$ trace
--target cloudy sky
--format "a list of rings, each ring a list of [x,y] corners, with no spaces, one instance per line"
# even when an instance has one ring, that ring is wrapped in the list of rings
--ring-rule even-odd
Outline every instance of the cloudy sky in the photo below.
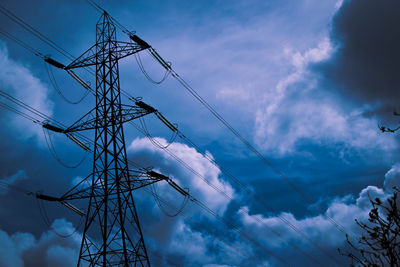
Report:
[[[189,201],[178,216],[170,217],[183,202],[182,197],[162,181],[153,188],[166,201],[158,205],[148,190],[135,190],[135,200],[151,262],[156,266],[344,266],[350,262],[338,254],[337,247],[346,251],[345,232],[353,239],[360,233],[353,219],[366,219],[369,208],[368,196],[386,198],[400,179],[399,138],[394,134],[379,132],[378,125],[397,127],[398,117],[393,116],[393,111],[400,111],[399,96],[400,2],[393,0],[286,0],[118,1],[101,0],[97,2],[120,22],[154,47],[167,62],[227,121],[269,161],[269,167],[241,142],[170,75],[162,84],[150,83],[142,73],[134,56],[119,61],[121,88],[156,108],[197,146],[198,150],[181,138],[171,139],[172,133],[153,115],[146,116],[145,123],[154,140],[148,139],[128,123],[125,128],[125,138],[129,159],[143,166],[149,166],[170,177],[213,211],[217,218]],[[75,266],[82,236],[82,219],[63,206],[52,203],[38,203],[28,192],[41,191],[50,195],[61,195],[91,172],[92,158],[67,138],[53,134],[51,138],[59,159],[69,166],[87,158],[78,168],[65,168],[50,154],[41,126],[6,109],[0,108],[0,150],[0,266]],[[0,103],[14,105],[3,96],[5,92],[66,125],[70,125],[94,106],[94,97],[89,94],[77,105],[68,104],[52,86],[43,60],[5,36],[7,32],[42,53],[68,65],[71,61],[17,24],[4,14],[3,6],[76,57],[95,43],[95,27],[99,13],[84,0],[56,1],[2,0],[0,18]],[[69,101],[78,101],[86,92],[62,70],[52,69],[59,89]],[[147,74],[156,81],[163,77],[164,69],[144,51],[139,55]],[[83,71],[76,71],[86,81],[95,84],[92,76]],[[126,35],[118,31],[117,38],[127,42]],[[45,222],[39,207],[45,210],[48,218]],[[155,146],[154,141],[163,146],[169,145],[167,150]]]

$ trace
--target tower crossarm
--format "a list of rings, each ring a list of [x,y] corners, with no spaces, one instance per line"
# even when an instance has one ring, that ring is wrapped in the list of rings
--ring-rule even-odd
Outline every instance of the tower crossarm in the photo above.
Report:
[[[129,174],[127,178],[121,179],[120,183],[121,185],[121,189],[120,193],[127,193],[141,188],[164,180],[169,182],[169,178],[165,176],[161,175],[157,175],[158,173],[151,171],[129,170]],[[84,179],[83,179],[70,190],[61,197],[59,198],[55,198],[57,201],[62,202],[80,199],[85,199],[90,198],[93,191],[98,191],[104,186],[101,181],[97,181],[96,184],[92,185],[92,174],[91,174]],[[118,193],[110,188],[110,193],[107,195],[112,196]],[[96,195],[100,197],[102,195]]]
[[[96,117],[96,107],[90,111],[77,121],[69,127],[62,132],[69,133],[81,131],[101,128],[109,126],[113,124],[121,124],[142,117],[151,113],[156,112],[151,110],[142,108],[142,107],[136,105],[134,106],[121,104],[120,114],[113,115],[112,112],[107,118],[102,118]]]
[[[118,60],[136,53],[149,48],[143,44],[138,44],[134,42],[113,41],[113,46],[110,48],[107,47],[103,49],[98,49],[98,44],[96,44],[91,47],[83,54],[77,58],[67,66],[63,69],[68,70],[96,65],[97,63],[105,64],[110,62],[104,61],[106,62],[96,62],[101,58],[99,55],[112,54],[116,57],[112,60]]]

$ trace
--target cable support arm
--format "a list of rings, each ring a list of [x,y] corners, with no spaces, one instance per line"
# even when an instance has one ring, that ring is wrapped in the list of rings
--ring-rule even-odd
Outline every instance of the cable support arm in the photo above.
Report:
[[[184,196],[187,197],[189,196],[189,193],[183,189],[170,178],[159,173],[152,171],[148,171],[147,174],[153,177],[158,178],[162,180],[164,180],[168,182],[168,184],[178,192]]]
[[[146,49],[149,48],[151,48],[151,46],[146,42],[140,38],[135,34],[129,34],[129,38],[137,44],[142,47]]]
[[[158,110],[151,106],[141,101],[136,101],[135,104],[140,107],[150,112],[156,113],[155,114],[161,122],[162,122],[170,129],[174,132],[176,132],[178,131],[177,127],[168,121]]]
[[[172,71],[171,64],[165,61],[157,52],[154,48],[150,48],[149,50],[151,54],[167,71]]]
[[[51,124],[47,122],[42,124],[42,127],[50,131],[52,131],[58,133],[62,133],[66,135],[67,137],[68,138],[84,150],[87,151],[91,150],[90,149],[90,147],[74,136],[70,133],[66,132],[66,130],[57,126]]]
[[[82,86],[86,89],[89,90],[91,90],[91,88],[89,84],[81,79],[76,73],[69,69],[66,69],[66,66],[63,64],[55,60],[48,56],[46,56],[45,58],[44,56],[44,61],[49,64],[57,68],[64,70],[75,80]]]
[[[144,171],[134,170],[136,171],[129,170],[129,181],[121,181],[122,187],[125,189],[122,191],[127,192],[139,189],[164,180],[173,188],[178,192],[184,196],[189,198],[189,193],[183,189],[170,178],[157,172],[153,171]],[[92,175],[89,175],[60,198],[51,197],[43,195],[40,196],[40,198],[45,200],[52,201],[60,201],[81,199],[90,198],[93,191],[96,191],[96,189],[101,187],[98,185],[91,185],[90,179],[92,178]],[[132,183],[133,187],[127,185]],[[108,195],[116,194],[117,193],[112,193]]]
[[[114,124],[120,124],[142,117],[151,113],[156,112],[153,110],[149,110],[142,107],[138,105],[133,106],[129,105],[121,105],[121,114],[114,117],[111,116],[106,118],[106,120],[101,120],[96,117],[96,108],[93,109],[86,114],[80,119],[62,132],[65,133],[71,133],[81,131],[88,130],[110,126]]]
[[[45,62],[57,68],[62,69],[64,70],[66,66],[63,64],[51,58],[46,56],[44,59]]]
[[[128,177],[120,180],[121,187],[123,192],[128,192],[139,189],[163,180],[170,179],[162,175],[153,171],[129,170],[128,173]],[[96,185],[92,185],[92,174],[90,174],[71,189],[60,198],[60,200],[66,200],[87,199],[91,197],[92,193],[97,191],[97,189],[101,189],[102,185],[98,184]],[[116,195],[117,193],[116,191],[108,194],[109,196]],[[101,196],[100,194],[95,196]]]
[[[103,51],[99,51],[99,53],[104,54],[111,54],[115,55],[117,61],[118,60],[134,54],[143,50],[148,49],[148,47],[141,45],[137,43],[119,41],[115,41],[115,46],[110,49]],[[96,65],[96,58],[100,58],[97,52],[96,53],[97,43],[91,47],[83,54],[68,65],[64,69],[68,70]],[[115,61],[115,58],[111,59]]]
[[[39,193],[36,193],[35,196],[38,199],[51,202],[58,202],[80,216],[85,216],[86,214],[78,208],[67,202],[62,198],[55,197]]]

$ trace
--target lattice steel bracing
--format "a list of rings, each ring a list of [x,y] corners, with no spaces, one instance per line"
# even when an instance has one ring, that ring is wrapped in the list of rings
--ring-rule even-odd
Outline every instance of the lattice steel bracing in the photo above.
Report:
[[[96,98],[95,119],[88,119],[86,124],[81,121],[76,130],[95,129],[95,137],[93,171],[90,189],[89,205],[87,210],[80,253],[77,266],[146,266],[150,265],[132,194],[136,182],[131,178],[128,168],[123,126],[123,122],[135,118],[131,113],[128,120],[125,108],[121,103],[118,62],[122,57],[141,51],[147,48],[135,43],[120,42],[116,40],[116,29],[108,13],[103,13],[96,26],[96,44],[65,68],[68,69],[86,67],[92,65],[96,66]],[[138,116],[143,116],[147,112],[138,110]]]

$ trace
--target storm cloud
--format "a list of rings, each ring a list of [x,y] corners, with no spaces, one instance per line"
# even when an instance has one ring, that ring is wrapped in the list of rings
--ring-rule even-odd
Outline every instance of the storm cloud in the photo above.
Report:
[[[400,22],[400,2],[395,0],[379,1],[370,0],[356,1],[347,0],[343,2],[333,19],[330,38],[336,50],[332,57],[321,63],[315,65],[314,69],[321,75],[321,85],[348,97],[357,103],[370,104],[378,115],[391,115],[394,109],[399,108],[400,86],[399,64],[400,60],[400,30],[398,26]]]

